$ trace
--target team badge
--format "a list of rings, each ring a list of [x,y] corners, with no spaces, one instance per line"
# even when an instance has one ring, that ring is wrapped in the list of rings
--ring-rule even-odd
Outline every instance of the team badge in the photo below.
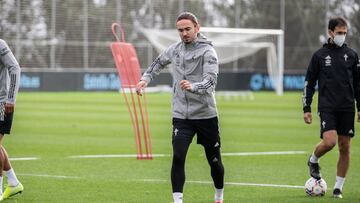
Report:
[[[179,130],[176,128],[175,128],[174,132],[174,136],[177,136],[177,134]]]
[[[323,130],[325,128],[326,124],[326,122],[324,120],[322,123]]]
[[[328,55],[329,56],[325,57],[325,66],[331,66],[331,57]]]

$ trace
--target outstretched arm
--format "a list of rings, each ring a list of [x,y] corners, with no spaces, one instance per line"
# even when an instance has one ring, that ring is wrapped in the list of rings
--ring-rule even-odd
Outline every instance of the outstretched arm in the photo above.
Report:
[[[171,46],[168,48],[156,58],[153,62],[144,73],[141,78],[139,82],[136,86],[136,90],[137,94],[141,96],[142,94],[143,89],[153,80],[155,76],[159,75],[162,70],[166,67],[166,65],[170,64],[171,62],[170,58],[172,57],[173,48]]]

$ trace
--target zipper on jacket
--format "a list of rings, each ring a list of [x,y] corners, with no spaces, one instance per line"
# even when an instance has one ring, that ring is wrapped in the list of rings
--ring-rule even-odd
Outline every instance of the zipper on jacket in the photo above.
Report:
[[[183,74],[183,80],[186,80],[186,76],[185,61],[185,57],[186,47],[184,44],[184,50],[182,58]],[[188,114],[189,110],[189,102],[187,96],[187,91],[185,90],[181,90],[184,91],[184,95],[186,102],[186,106],[185,119],[188,119],[189,115],[188,116],[189,112]]]
[[[186,102],[186,111],[185,118],[188,119],[189,115],[189,101],[187,95],[187,90],[181,90],[184,91],[184,95]],[[186,80],[185,73],[185,65],[184,68],[184,80]]]

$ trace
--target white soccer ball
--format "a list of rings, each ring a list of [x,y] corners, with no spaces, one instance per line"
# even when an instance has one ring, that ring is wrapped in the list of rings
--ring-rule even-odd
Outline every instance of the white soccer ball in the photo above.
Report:
[[[324,196],[327,190],[327,185],[324,179],[322,179],[318,180],[312,177],[306,181],[305,186],[305,191],[308,196]]]

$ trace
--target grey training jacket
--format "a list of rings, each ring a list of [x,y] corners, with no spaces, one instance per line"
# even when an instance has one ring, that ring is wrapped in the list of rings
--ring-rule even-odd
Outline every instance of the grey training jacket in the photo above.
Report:
[[[165,68],[165,66],[171,63],[173,68],[172,74],[173,76],[173,99],[172,106],[174,118],[187,119],[205,119],[212,118],[217,116],[217,111],[215,97],[215,87],[217,83],[218,67],[218,62],[217,55],[210,41],[208,41],[204,35],[198,33],[198,36],[192,43],[188,44],[181,42],[176,43],[167,48],[164,52],[159,55],[146,71],[143,75],[141,79],[147,82],[151,82],[155,76],[159,74],[161,70]],[[192,86],[192,92],[181,89],[179,84],[181,80],[188,80]]]
[[[18,63],[10,49],[7,44],[4,40],[0,39],[0,103],[4,103],[15,104],[17,92],[18,92],[20,79],[20,68]]]

